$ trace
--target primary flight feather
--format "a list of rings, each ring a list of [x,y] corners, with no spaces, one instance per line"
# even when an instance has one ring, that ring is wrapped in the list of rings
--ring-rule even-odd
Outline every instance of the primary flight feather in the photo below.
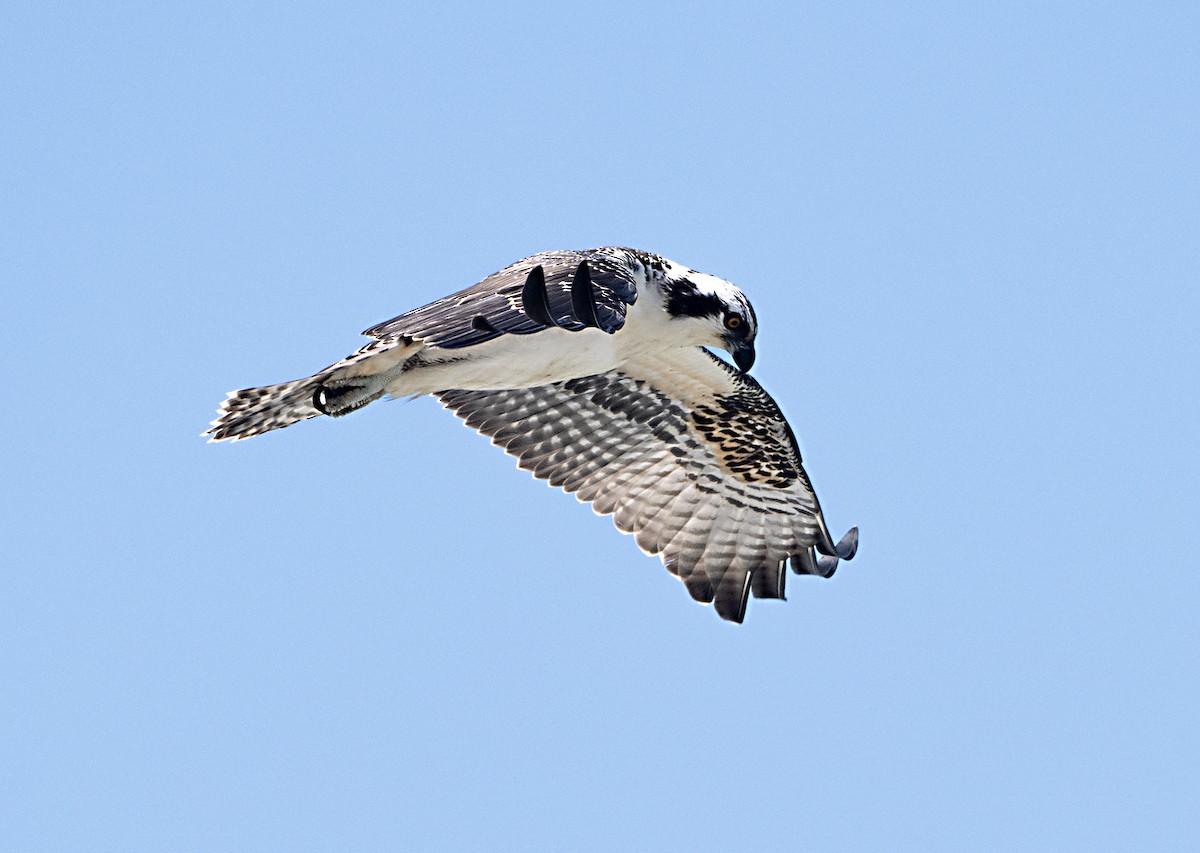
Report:
[[[342,416],[380,398],[433,394],[462,419],[518,459],[520,466],[589,502],[650,554],[658,554],[696,600],[713,604],[722,618],[742,622],[748,597],[783,598],[787,564],[797,573],[831,576],[839,560],[852,558],[858,545],[857,527],[834,543],[803,465],[794,435],[774,401],[747,372],[754,361],[757,320],[749,301],[735,285],[638,249],[605,247],[588,250],[545,252],[517,262],[469,288],[368,329],[371,341],[352,355],[305,379],[230,393],[207,433],[213,441],[240,440],[320,415]],[[707,351],[706,346],[728,351],[737,370]]]

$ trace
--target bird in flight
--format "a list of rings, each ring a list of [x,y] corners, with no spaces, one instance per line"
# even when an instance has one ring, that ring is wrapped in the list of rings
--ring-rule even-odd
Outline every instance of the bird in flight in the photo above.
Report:
[[[786,571],[828,577],[858,549],[857,527],[834,542],[803,464],[796,438],[776,403],[748,372],[755,360],[756,315],[745,295],[732,283],[638,249],[606,247],[585,250],[544,252],[521,260],[468,288],[365,330],[371,341],[356,352],[307,378],[229,393],[207,433],[213,441],[237,441],[322,415],[341,417],[382,397],[436,396],[449,410],[518,459],[519,466],[593,505],[596,514],[611,514],[619,530],[633,534],[642,551],[658,555],[696,601],[713,604],[721,618],[741,623],[749,597],[784,599]],[[729,352],[737,369],[709,352],[708,346]]]

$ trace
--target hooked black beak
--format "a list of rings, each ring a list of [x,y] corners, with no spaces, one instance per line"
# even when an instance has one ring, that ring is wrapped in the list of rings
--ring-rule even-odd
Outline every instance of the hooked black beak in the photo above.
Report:
[[[756,354],[753,344],[749,342],[738,342],[733,345],[731,354],[735,363],[742,373],[748,372],[754,363]]]

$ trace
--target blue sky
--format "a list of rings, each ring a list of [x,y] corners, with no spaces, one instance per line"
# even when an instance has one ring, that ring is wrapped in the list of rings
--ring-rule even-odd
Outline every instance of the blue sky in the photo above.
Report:
[[[1200,238],[1200,20],[1193,4],[894,4],[660,5],[226,5],[9,3],[0,14],[0,267],[6,375],[0,623],[0,847],[25,850],[1195,849],[1198,835],[1197,515]],[[605,244],[637,245],[741,284],[760,316],[758,376],[792,419],[832,528],[861,527],[861,552],[830,581],[793,577],[787,603],[752,601],[745,625],[726,625],[602,518],[526,474],[430,400],[386,403],[228,447],[197,438],[226,390],[303,376],[356,348],[358,331],[540,250]]]

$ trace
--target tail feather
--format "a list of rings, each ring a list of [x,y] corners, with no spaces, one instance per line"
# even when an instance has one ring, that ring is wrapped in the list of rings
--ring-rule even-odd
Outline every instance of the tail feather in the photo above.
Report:
[[[288,382],[230,392],[218,411],[218,416],[204,434],[214,442],[244,439],[322,415],[341,416],[362,407],[382,396],[388,380],[418,346],[409,338],[376,339],[346,358],[309,377]]]
[[[217,417],[205,433],[214,442],[226,440],[234,441],[254,436],[323,414],[314,404],[314,397],[327,376],[323,373],[305,379],[231,392],[221,406]]]

